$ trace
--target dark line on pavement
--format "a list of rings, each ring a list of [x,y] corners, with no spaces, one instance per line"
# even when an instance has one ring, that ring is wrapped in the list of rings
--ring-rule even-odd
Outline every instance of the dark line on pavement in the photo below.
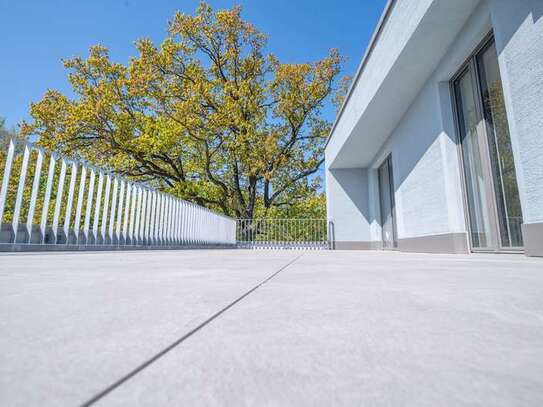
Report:
[[[266,283],[295,262],[302,257],[304,253],[303,253],[298,256],[289,262],[245,293],[229,304],[217,312],[183,336],[172,343],[161,351],[150,358],[109,386],[82,404],[81,407],[87,407],[92,405],[136,375],[176,347],[228,310]]]

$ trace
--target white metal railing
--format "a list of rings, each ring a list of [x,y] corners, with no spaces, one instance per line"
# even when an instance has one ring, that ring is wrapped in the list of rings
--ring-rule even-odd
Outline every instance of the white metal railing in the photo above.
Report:
[[[2,248],[29,245],[100,246],[107,248],[134,246],[170,246],[234,245],[236,241],[236,221],[194,204],[160,192],[144,184],[132,181],[91,165],[50,153],[32,144],[10,140],[7,144],[7,148],[0,151],[0,172],[3,166],[2,183],[0,187],[0,241]]]
[[[326,219],[238,219],[237,232],[237,245],[241,248],[284,249],[330,249],[330,240],[328,230],[328,223]]]

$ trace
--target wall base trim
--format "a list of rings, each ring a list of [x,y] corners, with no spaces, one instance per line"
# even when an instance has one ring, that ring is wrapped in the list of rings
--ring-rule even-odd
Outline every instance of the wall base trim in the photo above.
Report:
[[[336,241],[332,243],[332,249],[337,250],[379,250],[381,247],[381,242],[363,241]]]
[[[467,233],[451,233],[447,234],[443,234],[409,238],[399,239],[398,244],[398,251],[407,252],[436,253],[442,253],[465,254],[470,253]],[[382,250],[382,242],[378,241],[337,241],[332,244],[332,248],[338,250]]]
[[[522,232],[524,244],[524,250],[526,256],[532,256],[543,257],[543,222],[536,223],[522,224]]]
[[[425,236],[399,239],[398,244],[398,250],[405,252],[438,253],[465,254],[471,253],[470,252],[467,233],[448,233],[446,234],[431,235]]]

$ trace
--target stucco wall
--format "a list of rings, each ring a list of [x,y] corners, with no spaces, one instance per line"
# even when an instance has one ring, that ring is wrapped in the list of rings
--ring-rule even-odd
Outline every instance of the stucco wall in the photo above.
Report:
[[[371,168],[377,168],[388,154],[392,153],[394,173],[398,238],[401,239],[451,233],[466,232],[466,226],[463,203],[460,166],[449,83],[450,79],[461,66],[473,50],[490,30],[489,6],[484,2],[479,5],[434,71],[372,163]],[[378,194],[374,188],[370,201],[378,202]],[[372,235],[374,239],[380,239],[379,230],[374,227]],[[370,172],[371,176],[376,177],[375,172]],[[377,209],[377,205],[369,206]],[[378,219],[378,214],[372,214]]]
[[[388,154],[392,154],[398,237],[403,239],[443,234],[463,233],[467,231],[460,161],[450,88],[450,80],[489,31],[494,30],[510,126],[525,223],[543,222],[543,102],[543,0],[485,0],[480,2],[455,36],[442,59],[435,65],[432,73],[366,169],[327,170],[328,215],[335,223],[336,239],[381,241],[381,236],[376,169]],[[371,97],[373,87],[368,84],[368,95],[354,94],[343,121],[347,121],[354,110],[364,108],[364,97]],[[340,127],[348,124],[339,122],[337,129],[348,133],[349,129]],[[336,154],[329,149],[326,156]],[[398,52],[393,45],[391,53]]]
[[[493,0],[491,4],[491,13],[498,53],[513,147],[524,219],[525,223],[543,222],[543,0]]]
[[[333,220],[334,232],[334,240],[340,242],[366,242],[370,241],[369,226],[371,219],[369,218],[368,197],[367,171],[362,169],[339,169],[326,172],[327,207],[328,219]]]

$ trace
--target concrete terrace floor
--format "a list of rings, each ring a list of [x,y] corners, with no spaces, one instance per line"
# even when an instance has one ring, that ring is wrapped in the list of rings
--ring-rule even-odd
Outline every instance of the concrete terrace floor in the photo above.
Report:
[[[12,254],[0,255],[0,405],[5,406],[128,406],[255,405],[474,406],[543,406],[543,260],[513,255],[428,255],[385,252],[297,251],[199,251],[92,252],[88,253]]]

